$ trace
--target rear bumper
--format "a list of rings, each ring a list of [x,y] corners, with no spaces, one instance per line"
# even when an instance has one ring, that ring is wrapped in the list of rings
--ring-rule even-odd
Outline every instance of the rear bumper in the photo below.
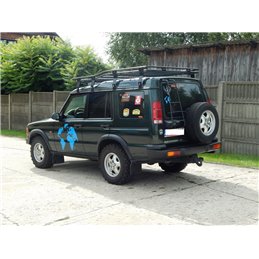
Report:
[[[220,149],[222,143],[218,142],[213,142],[213,143],[205,145],[182,146],[176,147],[163,148],[162,146],[160,150],[159,147],[153,146],[148,147],[147,150],[148,159],[151,163],[152,162],[176,161],[178,160],[180,161],[185,160],[183,159],[199,153],[212,152],[213,152]]]

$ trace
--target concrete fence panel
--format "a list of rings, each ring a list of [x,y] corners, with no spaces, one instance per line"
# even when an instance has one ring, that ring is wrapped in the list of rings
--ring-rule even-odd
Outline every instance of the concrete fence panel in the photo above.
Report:
[[[69,95],[69,91],[55,91],[54,94],[53,98],[55,99],[55,103],[54,107],[55,107],[54,111],[56,112],[60,112],[61,109],[66,99],[67,99]]]
[[[221,137],[223,145],[223,152],[244,154],[251,155],[259,155],[259,86],[259,82],[224,82],[223,85],[222,118],[222,133]]]
[[[5,95],[1,95],[1,128],[6,129],[8,129],[9,125],[9,96]]]
[[[29,116],[28,118],[29,110],[29,95],[27,94],[11,94],[10,97],[10,127],[13,129],[20,130],[24,130],[26,126],[29,121]]]
[[[32,92],[32,115],[32,119],[30,120],[35,121],[40,120],[45,118],[49,118],[53,112],[53,96],[52,92],[44,92],[46,93],[38,92]]]
[[[218,134],[218,138],[222,141],[222,152],[255,155],[259,156],[259,82],[220,82],[219,85],[205,87],[212,102],[217,108],[220,121],[220,126]],[[24,129],[28,122],[49,118],[53,112],[59,112],[68,96],[70,92],[64,91],[54,91],[53,93],[31,92],[28,94],[12,94],[8,96],[1,96],[1,128],[6,129]]]

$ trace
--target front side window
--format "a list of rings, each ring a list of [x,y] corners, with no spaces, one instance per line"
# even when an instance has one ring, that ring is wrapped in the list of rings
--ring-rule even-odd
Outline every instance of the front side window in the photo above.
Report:
[[[144,117],[144,92],[138,91],[132,91],[127,92],[123,92],[119,94],[119,104],[120,102],[119,113],[121,118],[132,118],[143,119]]]
[[[85,109],[86,99],[86,95],[75,95],[70,98],[64,110],[63,114],[65,118],[84,118],[85,116]]]

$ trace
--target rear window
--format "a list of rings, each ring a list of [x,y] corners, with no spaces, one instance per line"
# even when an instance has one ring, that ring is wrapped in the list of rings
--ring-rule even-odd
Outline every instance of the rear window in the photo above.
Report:
[[[184,111],[194,103],[198,102],[202,102],[206,101],[206,100],[205,96],[198,83],[194,82],[177,82],[167,83],[163,82],[162,84],[163,90],[163,96],[165,111],[165,115],[170,118],[171,116],[176,117],[182,117],[182,110]],[[182,109],[181,111],[181,107],[182,105]]]

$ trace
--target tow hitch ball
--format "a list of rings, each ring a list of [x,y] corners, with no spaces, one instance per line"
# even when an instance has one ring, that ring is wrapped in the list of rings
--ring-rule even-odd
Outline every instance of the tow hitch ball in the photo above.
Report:
[[[198,166],[202,166],[203,160],[203,159],[204,158],[200,157],[195,156],[193,162],[194,160],[194,164],[195,162]]]

